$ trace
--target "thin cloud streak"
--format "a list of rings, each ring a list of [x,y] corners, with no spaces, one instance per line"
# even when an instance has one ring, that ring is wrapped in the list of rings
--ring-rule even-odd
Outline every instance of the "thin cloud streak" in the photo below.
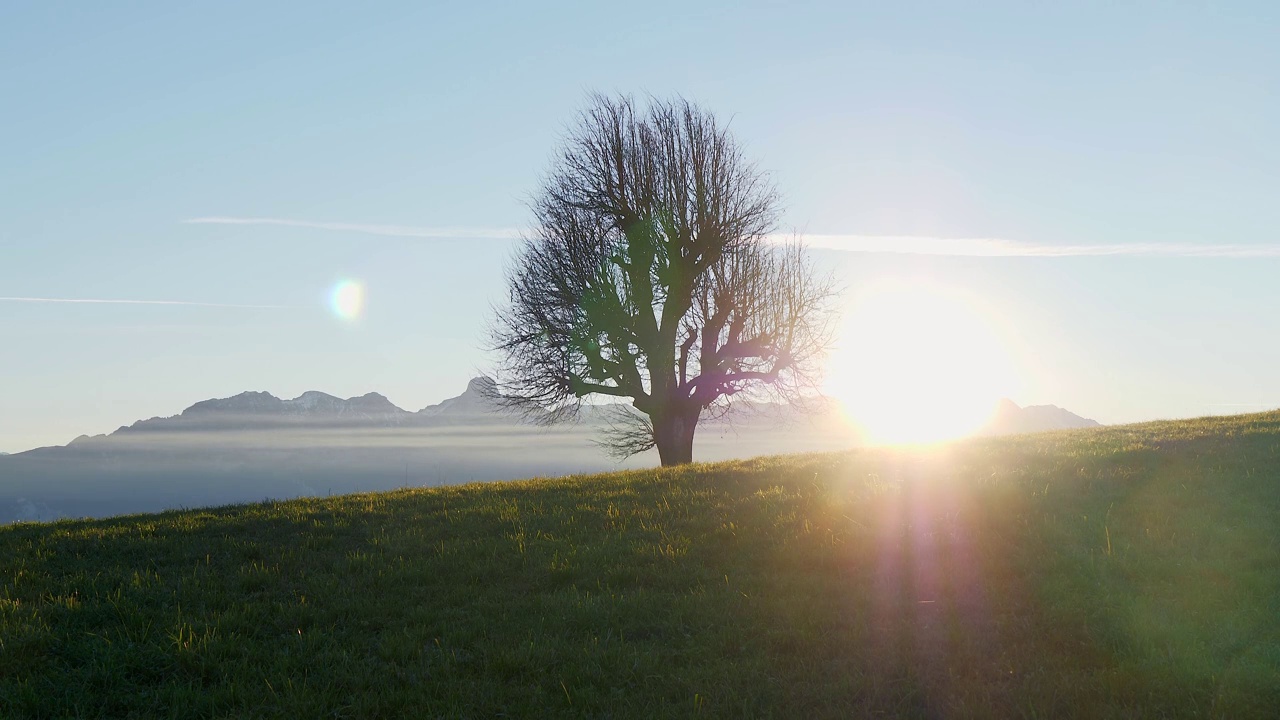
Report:
[[[1046,258],[1081,257],[1280,258],[1280,245],[1146,243],[1101,245],[1055,245],[1028,243],[992,238],[957,238],[914,236],[807,234],[799,237],[808,247],[859,253],[970,257],[1039,257]],[[424,227],[372,224],[322,222],[282,218],[210,216],[182,220],[184,224],[276,226],[338,231],[381,236],[415,238],[516,240],[526,236],[526,231],[513,228],[447,227]],[[780,243],[792,241],[797,236],[778,234],[769,236],[770,241]]]
[[[0,302],[37,303],[78,304],[144,305],[161,306],[178,306],[235,309],[293,309],[289,306],[198,302],[166,300],[108,299],[86,298],[13,297],[12,297],[0,297]]]
[[[523,235],[519,229],[505,228],[446,227],[435,228],[393,225],[323,222],[281,218],[243,217],[227,217],[216,216],[194,218],[183,220],[183,224],[273,226],[302,228],[349,232],[382,236],[395,237],[451,239],[518,239]]]
[[[800,237],[808,247],[849,252],[967,257],[1133,257],[1258,258],[1280,257],[1280,245],[1252,245],[1230,244],[1219,245],[1158,243],[1102,245],[1044,245],[989,238],[952,238],[908,236],[819,235],[805,235]],[[791,236],[773,236],[775,242],[789,241]]]

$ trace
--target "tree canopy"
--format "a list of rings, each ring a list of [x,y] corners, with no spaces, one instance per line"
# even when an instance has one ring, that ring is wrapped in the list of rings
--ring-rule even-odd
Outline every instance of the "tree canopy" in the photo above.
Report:
[[[735,138],[711,113],[682,98],[650,101],[644,110],[631,98],[595,95],[580,116],[532,203],[536,224],[507,271],[508,296],[493,322],[493,345],[501,357],[497,388],[506,403],[553,420],[575,415],[588,395],[628,398],[633,409],[621,413],[604,442],[622,456],[657,446],[663,465],[690,462],[695,425],[704,414],[724,410],[739,393],[797,401],[813,388],[830,338],[830,301],[835,293],[829,277],[816,274],[800,242],[775,240],[780,197],[765,175],[745,159]]]

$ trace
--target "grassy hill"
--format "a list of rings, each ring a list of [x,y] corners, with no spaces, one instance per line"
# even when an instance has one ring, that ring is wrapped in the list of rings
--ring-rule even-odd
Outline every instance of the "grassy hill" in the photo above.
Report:
[[[1280,707],[1280,412],[974,441],[931,452],[879,451],[771,458],[667,470],[358,495],[100,520],[0,528],[0,717],[321,717],[714,716],[1267,717]]]

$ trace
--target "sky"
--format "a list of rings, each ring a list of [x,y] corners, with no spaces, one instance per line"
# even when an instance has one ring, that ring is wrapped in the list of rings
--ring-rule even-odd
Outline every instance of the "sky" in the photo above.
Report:
[[[965,298],[999,339],[1010,371],[1007,395],[1020,404],[1053,403],[1106,423],[1280,407],[1280,172],[1280,7],[1273,3],[769,3],[376,3],[89,4],[4,3],[0,18],[0,452],[56,444],[250,389],[292,398],[311,388],[346,397],[377,390],[411,411],[459,393],[469,378],[493,366],[480,345],[519,231],[530,223],[529,199],[588,92],[687,96],[721,116],[785,199],[781,232],[807,235],[819,264],[838,275],[853,307],[866,289],[896,283]],[[828,372],[836,386],[855,358],[886,351],[847,326]],[[331,294],[343,280],[361,283],[364,302],[353,319],[334,312]],[[938,356],[966,356],[971,350],[938,340]]]

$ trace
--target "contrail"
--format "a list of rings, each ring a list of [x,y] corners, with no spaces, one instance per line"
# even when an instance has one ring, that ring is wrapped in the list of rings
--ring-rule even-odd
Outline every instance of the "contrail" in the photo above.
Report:
[[[325,222],[280,218],[250,217],[225,217],[218,216],[194,218],[183,220],[183,224],[247,225],[292,227],[349,232],[382,236],[420,238],[487,239],[519,239],[522,235],[521,230],[510,228],[445,227],[422,227],[391,225]]]
[[[217,308],[242,309],[292,309],[288,306],[274,305],[239,304],[164,300],[76,298],[19,297],[0,297],[0,302],[45,303],[82,304],[109,304],[179,306]]]
[[[856,253],[972,257],[1040,257],[1044,258],[1085,257],[1280,258],[1280,244],[1220,244],[1140,243],[1118,244],[1038,244],[994,238],[954,238],[948,237],[838,234],[808,234],[800,235],[777,234],[768,236],[769,241],[777,243],[789,242],[797,237],[808,247]],[[393,237],[514,240],[525,236],[527,232],[514,228],[455,227],[424,227],[371,224],[323,222],[283,218],[211,216],[182,220],[186,224],[247,225],[295,227]]]
[[[801,241],[809,247],[849,252],[967,257],[1121,257],[1255,258],[1280,257],[1280,245],[1248,244],[1225,244],[1221,245],[1164,243],[1069,245],[1037,244],[990,238],[956,238],[907,236],[824,235],[800,235]],[[790,236],[773,236],[774,241],[790,240]]]

